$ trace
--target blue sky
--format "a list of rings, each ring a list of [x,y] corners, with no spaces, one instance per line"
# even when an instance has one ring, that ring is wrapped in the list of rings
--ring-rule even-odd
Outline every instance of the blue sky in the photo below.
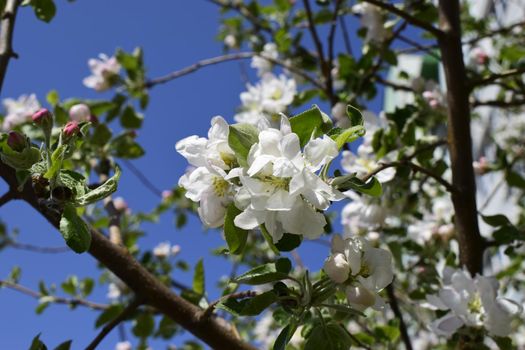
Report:
[[[21,94],[34,92],[43,103],[48,90],[56,89],[62,98],[72,97],[91,98],[110,97],[96,93],[82,86],[82,79],[88,75],[87,59],[102,52],[111,54],[118,46],[129,52],[136,46],[144,47],[148,77],[155,77],[190,64],[200,59],[220,55],[223,45],[214,40],[218,28],[219,16],[217,7],[205,1],[185,1],[91,0],[70,3],[58,0],[58,14],[51,24],[38,22],[29,8],[21,9],[15,32],[14,48],[21,58],[11,62],[1,98],[17,97]],[[143,129],[139,133],[139,141],[147,151],[145,157],[134,162],[160,189],[171,188],[185,169],[186,163],[174,150],[175,141],[192,134],[206,135],[211,116],[222,115],[230,120],[239,101],[239,94],[243,89],[238,62],[231,62],[208,68],[153,90]],[[34,312],[37,302],[29,297],[3,288],[0,292],[0,305],[3,321],[0,331],[0,349],[26,349],[34,335],[41,332],[42,338],[51,348],[67,339],[74,339],[73,349],[84,348],[97,333],[93,324],[98,313],[81,308],[73,311],[62,305],[51,306],[41,316],[35,316]],[[96,262],[91,256],[69,253],[49,255],[6,249],[0,253],[0,277],[5,278],[13,266],[18,265],[23,269],[21,284],[36,290],[39,279],[59,285],[68,275],[75,274],[81,278],[96,275]],[[149,248],[161,241],[167,240],[182,246],[181,256],[192,264],[204,256],[208,286],[212,286],[219,275],[229,273],[229,266],[224,260],[210,257],[208,252],[222,243],[219,233],[213,231],[203,234],[200,222],[193,217],[183,230],[175,230],[171,215],[166,215],[158,225],[145,225],[148,236],[140,242]],[[0,217],[21,231],[18,241],[43,246],[60,246],[64,244],[58,232],[23,203],[13,202],[1,208]],[[117,195],[124,196],[133,210],[148,210],[158,203],[158,199],[144,188],[137,179],[125,168]],[[308,244],[300,252],[313,262],[312,267],[319,268],[326,254],[326,249],[314,244]],[[99,349],[113,349],[118,337],[116,331],[104,340]],[[105,303],[106,288],[98,288],[90,299]],[[192,276],[188,273],[175,276],[178,280],[189,282]],[[153,343],[155,349],[165,348],[157,343]],[[5,192],[6,186],[2,182],[0,190]],[[218,292],[212,289],[212,299]]]

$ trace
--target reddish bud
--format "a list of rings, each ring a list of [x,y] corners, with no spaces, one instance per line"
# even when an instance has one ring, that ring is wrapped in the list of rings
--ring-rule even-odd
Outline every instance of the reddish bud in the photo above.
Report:
[[[9,147],[13,150],[17,152],[20,152],[24,150],[28,145],[27,138],[22,134],[15,131],[11,131],[8,136],[7,143]]]
[[[98,117],[92,114],[91,114],[88,119],[88,121],[95,125],[98,125],[99,122]]]
[[[136,130],[132,130],[128,132],[128,135],[132,138],[136,138],[138,134],[137,134]]]
[[[40,125],[48,121],[51,121],[52,117],[52,115],[50,111],[44,108],[42,108],[40,109],[32,115],[32,119],[35,123]]]
[[[79,127],[78,122],[74,121],[69,121],[65,126],[63,130],[63,132],[66,137],[70,137],[74,136],[80,132],[80,128]]]

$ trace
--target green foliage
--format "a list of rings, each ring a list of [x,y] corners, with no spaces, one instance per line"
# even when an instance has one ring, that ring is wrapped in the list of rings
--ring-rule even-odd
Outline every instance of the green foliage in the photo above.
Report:
[[[248,231],[241,229],[234,225],[234,218],[242,212],[238,209],[237,209],[234,203],[231,203],[228,207],[226,213],[224,225],[224,233],[226,241],[228,245],[229,250],[231,254],[240,254],[243,252],[248,236]]]
[[[280,269],[278,268],[284,265],[289,266],[286,264],[281,262],[279,266],[277,262],[275,263],[270,263],[258,266],[242,274],[234,279],[234,282],[241,284],[258,285],[276,281],[283,280],[288,278],[288,271],[285,269]]]
[[[66,243],[71,249],[77,253],[83,253],[89,249],[91,242],[91,233],[86,223],[78,215],[74,206],[68,203],[64,206],[64,210],[60,222],[60,231]]]
[[[259,132],[255,126],[248,124],[236,124],[230,126],[229,129],[228,143],[230,147],[235,153],[238,163],[242,166],[246,166],[248,154],[252,145],[258,142],[258,136]]]
[[[313,107],[305,111],[290,118],[291,130],[299,136],[301,147],[305,146],[308,141],[312,138],[314,138],[331,129],[332,123],[329,117],[320,110],[318,106],[314,105]]]

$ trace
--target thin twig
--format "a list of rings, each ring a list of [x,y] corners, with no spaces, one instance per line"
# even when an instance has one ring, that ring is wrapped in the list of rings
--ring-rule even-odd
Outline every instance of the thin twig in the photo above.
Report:
[[[67,247],[42,247],[29,244],[25,244],[16,242],[8,242],[6,247],[10,247],[14,249],[30,251],[40,253],[49,254],[53,254],[69,252],[71,248]]]
[[[405,343],[406,350],[411,350],[413,349],[406,325],[403,316],[399,307],[397,298],[394,291],[393,283],[392,283],[386,287],[387,294],[389,299],[389,303],[392,310],[399,322],[399,328],[404,345]]]
[[[477,43],[479,41],[486,38],[501,34],[505,34],[513,30],[514,28],[519,27],[524,27],[525,25],[525,21],[521,21],[511,25],[494,30],[487,33],[479,36],[475,38],[470,39],[463,42],[464,45],[473,45]]]
[[[145,83],[144,88],[151,88],[157,85],[163,84],[194,72],[204,67],[217,64],[224,62],[245,59],[251,58],[259,54],[253,52],[238,52],[201,60],[191,65],[158,78],[151,79]],[[274,59],[264,56],[263,58],[272,63],[280,66],[300,76],[317,87],[324,90],[324,86],[318,81],[302,70],[298,68],[276,59]]]
[[[423,51],[430,55],[438,60],[440,60],[440,56],[437,54],[431,49],[422,45],[416,41],[411,39],[410,38],[400,34],[398,37],[398,40],[402,41],[416,48],[421,51]]]
[[[143,174],[141,170],[136,167],[133,163],[123,158],[122,162],[138,179],[149,191],[159,197],[162,197],[162,191],[151,182],[148,178],[148,177]]]
[[[512,69],[499,73],[495,73],[487,77],[471,82],[471,86],[474,87],[478,86],[487,85],[497,80],[512,77],[519,75],[525,74],[525,66],[520,68]]]
[[[374,78],[376,82],[377,82],[388,87],[390,87],[395,90],[399,90],[403,91],[414,92],[414,90],[411,86],[403,84],[396,83],[385,79],[380,75],[376,74]]]
[[[346,52],[347,50],[348,55],[353,55],[352,52],[352,50],[350,38],[346,24],[345,19],[343,16],[339,16],[339,19],[342,31],[343,37],[343,41],[345,46]]]
[[[218,0],[206,0],[209,2],[221,7],[230,9],[236,11],[250,22],[251,22],[255,29],[260,29],[265,31],[271,34],[273,33],[272,29],[266,23],[261,21],[258,17],[252,14],[248,8],[241,3],[237,3],[229,1],[230,2],[226,2]]]
[[[37,299],[46,298],[46,302],[58,304],[62,304],[72,306],[76,306],[80,305],[96,310],[105,310],[110,306],[103,304],[96,303],[84,299],[78,298],[67,298],[50,295],[46,295],[28,288],[19,284],[10,281],[4,280],[0,280],[0,285]]]
[[[331,100],[333,106],[337,101],[334,95],[333,90],[333,83],[332,70],[334,62],[334,47],[335,35],[337,27],[337,21],[339,13],[340,8],[343,2],[342,0],[336,0],[332,19],[329,33],[328,38],[328,60],[327,65],[328,65],[327,69],[329,73],[327,76],[327,89],[329,93],[329,97]]]
[[[1,92],[9,61],[12,57],[17,58],[17,54],[13,50],[12,44],[13,38],[13,34],[17,10],[20,2],[17,0],[7,0],[2,15],[0,26],[0,90]]]
[[[364,0],[364,2],[367,2],[385,10],[402,18],[411,24],[422,29],[423,29],[432,34],[436,37],[440,37],[442,35],[442,31],[427,22],[416,17],[404,11],[392,4],[388,2],[384,2],[380,0]]]
[[[103,327],[103,328],[100,332],[95,338],[84,350],[95,350],[100,343],[114,328],[130,317],[143,302],[141,299],[136,298],[114,319]]]
[[[472,105],[473,108],[483,106],[487,106],[501,108],[513,108],[520,107],[525,105],[525,100],[523,97],[522,99],[518,99],[507,101],[496,100],[476,101],[473,102]]]

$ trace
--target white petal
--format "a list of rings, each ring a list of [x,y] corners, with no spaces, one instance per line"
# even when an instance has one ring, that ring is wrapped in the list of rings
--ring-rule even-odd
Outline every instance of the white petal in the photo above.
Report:
[[[206,146],[208,142],[206,138],[201,138],[195,135],[184,138],[176,143],[176,148],[177,152],[187,159],[190,164],[196,167],[206,166],[207,164],[205,154]]]
[[[235,226],[246,230],[253,229],[257,227],[264,222],[264,218],[263,213],[252,210],[248,208],[241,213],[235,217],[234,222]]]
[[[324,227],[326,224],[326,220],[323,214],[318,212],[312,207],[302,200],[298,199],[295,206],[290,211],[282,212],[278,212],[278,215],[283,225],[284,231],[294,234],[302,235],[309,239],[317,239],[324,231]]]
[[[433,322],[430,327],[436,334],[445,336],[449,337],[453,334],[460,328],[464,325],[463,321],[457,316],[450,314],[448,314]]]
[[[349,278],[350,268],[346,259],[344,255],[340,253],[331,255],[325,261],[323,269],[328,276],[331,280],[337,283],[343,283]]]
[[[306,159],[310,164],[314,172],[319,169],[324,165],[333,159],[338,156],[338,148],[336,142],[326,135],[324,135],[323,138],[319,138],[309,141],[306,145],[304,150],[304,154]]]

